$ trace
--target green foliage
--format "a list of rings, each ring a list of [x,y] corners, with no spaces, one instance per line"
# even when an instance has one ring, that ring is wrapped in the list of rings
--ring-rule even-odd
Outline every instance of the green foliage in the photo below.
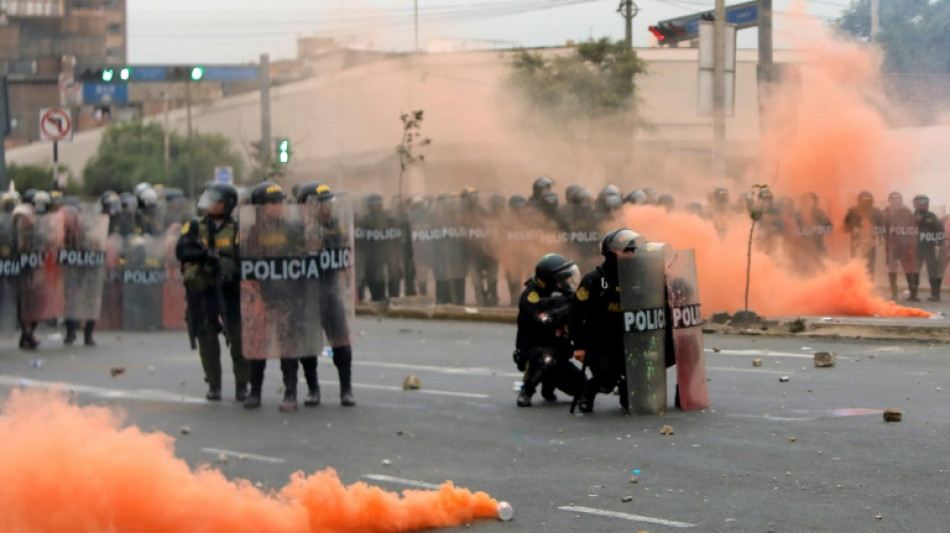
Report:
[[[255,183],[278,180],[287,175],[289,163],[285,164],[280,162],[275,150],[269,150],[265,153],[262,153],[261,142],[253,142],[250,144],[251,150],[249,157],[253,164],[253,166],[249,172],[250,182]],[[293,151],[289,150],[290,161],[293,161]]]
[[[883,71],[899,73],[950,73],[950,57],[945,52],[950,46],[950,0],[880,0],[880,31],[876,39],[884,52]],[[837,27],[842,31],[863,40],[869,40],[871,31],[870,0],[852,0],[851,5],[837,22]]]
[[[17,191],[22,193],[30,188],[49,191],[53,189],[54,181],[52,168],[46,166],[34,165],[22,165],[12,164],[8,166],[8,179],[14,184]],[[70,179],[64,193],[71,195],[79,193],[81,188],[75,179]],[[67,170],[65,166],[60,165],[59,172],[66,172]]]
[[[182,188],[187,194],[192,175],[197,190],[212,178],[215,166],[232,166],[237,180],[242,176],[244,164],[240,155],[230,149],[230,140],[219,134],[195,134],[191,142],[185,137],[174,132],[169,135],[169,161],[167,177],[164,162],[164,132],[159,124],[137,121],[109,126],[104,133],[97,153],[87,164],[83,171],[84,192],[91,195],[98,195],[107,190],[123,191],[130,190],[139,182],[162,183],[170,187]]]
[[[536,109],[550,114],[555,118],[596,118],[612,115],[625,110],[631,105],[636,91],[635,76],[646,73],[646,63],[620,41],[613,42],[608,38],[586,41],[576,46],[574,55],[545,59],[541,54],[522,50],[516,53],[511,63],[511,70],[507,82]]]

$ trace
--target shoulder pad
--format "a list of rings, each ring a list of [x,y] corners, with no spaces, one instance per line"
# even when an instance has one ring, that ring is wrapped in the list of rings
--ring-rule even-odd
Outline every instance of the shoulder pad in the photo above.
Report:
[[[191,221],[187,221],[182,225],[181,230],[180,229],[182,235],[187,235],[189,232],[191,228]]]

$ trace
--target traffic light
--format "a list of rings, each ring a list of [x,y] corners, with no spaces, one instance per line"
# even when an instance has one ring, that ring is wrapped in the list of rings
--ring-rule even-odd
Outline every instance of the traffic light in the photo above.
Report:
[[[668,22],[664,22],[653,26],[649,26],[648,29],[657,39],[660,44],[672,44],[680,40],[680,38],[686,35],[686,31],[680,27]]]
[[[166,68],[166,81],[200,81],[203,79],[205,71],[204,67],[198,66],[174,66]]]
[[[280,138],[276,140],[276,147],[277,157],[278,161],[282,164],[288,164],[290,157],[290,143],[289,139],[285,138]]]
[[[132,76],[132,68],[127,66],[119,69],[119,80],[126,82],[130,81]]]
[[[128,66],[120,67],[85,67],[81,69],[76,73],[75,78],[77,82],[98,83],[124,83],[132,81],[132,68]]]
[[[101,81],[104,82],[109,83],[113,81],[115,77],[115,73],[114,69],[110,68],[106,68],[101,70]]]

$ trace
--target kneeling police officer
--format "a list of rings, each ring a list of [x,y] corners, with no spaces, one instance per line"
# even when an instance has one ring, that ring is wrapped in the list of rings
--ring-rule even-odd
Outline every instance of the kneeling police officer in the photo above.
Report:
[[[542,396],[547,401],[556,401],[555,387],[572,396],[576,396],[583,389],[585,378],[581,370],[572,362],[573,348],[566,331],[575,286],[579,278],[579,270],[573,262],[559,254],[547,254],[537,263],[534,276],[527,280],[519,301],[518,326],[514,356],[518,369],[524,372],[523,385],[517,399],[518,407],[532,406],[532,397],[540,383]]]

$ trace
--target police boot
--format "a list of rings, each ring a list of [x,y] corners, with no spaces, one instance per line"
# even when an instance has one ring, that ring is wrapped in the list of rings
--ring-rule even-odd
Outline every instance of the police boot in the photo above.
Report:
[[[555,389],[553,385],[549,386],[546,384],[542,384],[541,395],[543,399],[547,402],[555,402],[559,399],[555,393]]]
[[[355,406],[356,402],[352,390],[351,376],[352,354],[351,346],[333,347],[333,358],[334,364],[337,368],[340,381],[340,401],[343,406]]]
[[[298,404],[296,396],[296,390],[292,391],[285,391],[284,399],[279,407],[279,412],[294,412],[298,410]]]
[[[279,412],[294,412],[298,410],[297,393],[297,377],[298,359],[294,358],[282,358],[280,362],[284,387],[284,397],[282,402],[279,407]]]
[[[259,408],[261,404],[262,387],[264,375],[264,371],[266,367],[266,360],[253,360],[249,362],[250,366],[250,390],[243,404],[244,408],[248,409]]]
[[[39,343],[35,338],[32,333],[21,333],[19,344],[19,348],[26,350],[34,350],[38,347]]]
[[[220,386],[210,386],[205,398],[209,401],[219,401],[222,399],[221,388]]]
[[[919,302],[920,300],[918,296],[919,276],[918,274],[908,274],[907,278],[909,286],[909,293],[908,301]]]
[[[942,278],[930,278],[931,295],[928,299],[928,301],[940,301],[940,290]]]
[[[96,343],[93,337],[93,334],[95,327],[96,322],[94,320],[90,320],[86,322],[84,329],[84,346],[95,346]]]
[[[241,402],[245,401],[248,396],[248,386],[245,382],[244,384],[237,384],[235,387],[235,400]]]
[[[522,385],[522,386],[517,398],[517,403],[518,407],[528,407],[532,406],[532,397],[535,391],[535,385],[526,383]]]
[[[78,321],[70,319],[66,319],[64,322],[66,327],[66,334],[63,340],[64,345],[71,345],[75,342],[76,338],[76,332]]]
[[[891,294],[891,299],[896,301],[898,297],[897,274],[895,273],[889,273],[888,276],[889,283]]]
[[[391,299],[400,297],[400,281],[396,280],[397,281],[390,281],[387,283],[388,289],[388,297]]]
[[[317,360],[316,356],[301,357],[300,363],[303,369],[306,382],[308,386],[308,393],[304,401],[304,405],[308,407],[313,407],[319,405],[320,401],[320,391],[317,376]]]
[[[583,393],[582,393],[578,403],[579,410],[583,413],[590,413],[593,411],[594,401],[597,391],[596,387],[591,384],[591,382],[588,382]]]

